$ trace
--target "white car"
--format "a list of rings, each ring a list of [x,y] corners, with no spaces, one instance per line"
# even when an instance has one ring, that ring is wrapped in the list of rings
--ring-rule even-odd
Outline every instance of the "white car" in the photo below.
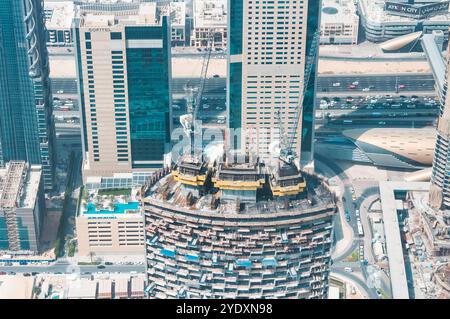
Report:
[[[341,86],[341,83],[337,82],[332,84],[333,87],[337,87]]]
[[[370,91],[370,88],[365,88],[361,91],[366,92]]]

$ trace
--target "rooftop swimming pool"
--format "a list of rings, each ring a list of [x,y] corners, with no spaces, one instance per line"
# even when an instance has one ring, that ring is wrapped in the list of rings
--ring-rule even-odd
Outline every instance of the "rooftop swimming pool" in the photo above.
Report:
[[[88,203],[86,208],[88,209],[83,213],[86,214],[122,214],[129,210],[135,211],[134,210],[139,210],[139,202],[135,201],[137,202],[119,203],[115,203],[114,206],[114,210],[104,210],[106,209],[97,210],[95,204],[93,203]]]

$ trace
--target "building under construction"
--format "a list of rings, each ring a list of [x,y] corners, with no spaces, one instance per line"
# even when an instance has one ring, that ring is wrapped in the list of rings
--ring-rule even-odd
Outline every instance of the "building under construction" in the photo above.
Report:
[[[234,153],[228,153],[215,163],[208,163],[187,155],[176,165],[153,176],[142,189],[142,203],[145,210],[148,292],[152,298],[327,298],[333,218],[336,207],[333,195],[322,181],[316,176],[299,171],[295,165],[280,161],[276,166],[268,167],[256,157]]]
[[[37,165],[29,166],[26,162],[20,161],[12,161],[6,164],[6,168],[0,170],[0,251],[17,252],[38,252],[40,231],[45,211],[45,201],[43,193],[41,166]]]

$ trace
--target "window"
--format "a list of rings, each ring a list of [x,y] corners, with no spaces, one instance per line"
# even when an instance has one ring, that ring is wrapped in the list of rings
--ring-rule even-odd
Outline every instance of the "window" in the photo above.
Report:
[[[121,32],[111,32],[110,37],[111,40],[118,40],[122,39],[122,35]]]

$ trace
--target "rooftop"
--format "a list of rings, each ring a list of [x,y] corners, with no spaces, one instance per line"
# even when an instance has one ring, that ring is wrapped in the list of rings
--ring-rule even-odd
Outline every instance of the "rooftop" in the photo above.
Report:
[[[322,8],[321,23],[349,23],[351,22],[358,23],[359,19],[358,15],[356,13],[356,7],[353,0],[323,0],[322,4]]]
[[[46,21],[46,28],[50,30],[55,29],[71,29],[72,20],[75,15],[75,7],[73,1],[58,1],[54,2],[46,1],[44,3],[44,9]]]
[[[174,27],[184,27],[185,25],[186,11],[186,4],[183,2],[172,2],[170,3],[171,21],[171,26]]]
[[[302,191],[304,184],[298,185],[297,175],[292,179],[293,184],[283,185],[285,192],[292,192],[293,196],[281,198],[276,197],[275,190],[271,191],[271,183],[268,182],[271,171],[261,163],[255,166],[250,164],[228,165],[224,163],[209,165],[209,172],[201,178],[197,176],[203,183],[196,184],[204,186],[197,196],[187,195],[195,186],[186,187],[184,183],[190,184],[190,180],[195,177],[184,176],[180,178],[180,173],[176,168],[170,173],[145,188],[145,201],[165,207],[177,207],[177,210],[190,213],[223,214],[231,215],[236,214],[266,215],[267,219],[279,214],[286,215],[311,212],[320,207],[334,206],[333,195],[319,177],[301,172],[306,183],[306,189]],[[238,208],[235,203],[239,203]]]
[[[25,208],[30,208],[34,207],[38,193],[41,177],[41,165],[33,165],[29,166],[25,162],[19,161],[12,161],[6,164],[6,168],[0,170],[0,208],[10,208],[14,207]]]
[[[371,22],[386,23],[403,23],[407,24],[412,23],[416,24],[419,20],[412,18],[399,16],[390,14],[384,10],[385,0],[359,0],[359,2],[362,13],[366,19],[373,21]],[[434,21],[432,22],[441,21],[450,21],[450,14],[441,14],[429,18],[424,21]]]
[[[193,0],[194,12],[194,28],[213,27],[227,27],[227,0]]]
[[[140,209],[137,194],[138,189],[107,189],[103,190],[89,190],[91,191],[84,190],[81,200],[79,215],[88,217],[89,218],[112,217],[119,215],[123,217],[133,217],[140,213]]]
[[[400,182],[384,181],[379,184],[382,207],[387,252],[389,263],[389,267],[392,290],[394,299],[409,299],[409,295],[404,256],[399,223],[397,212],[397,204],[395,196],[395,191],[419,191],[428,192],[429,188],[429,183],[417,182]]]
[[[130,4],[122,4],[131,6],[119,7],[121,6],[107,8],[99,7],[92,8],[88,7],[82,9],[80,17],[80,26],[85,27],[95,27],[99,28],[104,27],[111,27],[121,25],[159,25],[160,23],[159,17],[157,13],[157,7],[156,2],[148,2],[150,3]],[[108,6],[108,4],[99,4],[101,5]]]

